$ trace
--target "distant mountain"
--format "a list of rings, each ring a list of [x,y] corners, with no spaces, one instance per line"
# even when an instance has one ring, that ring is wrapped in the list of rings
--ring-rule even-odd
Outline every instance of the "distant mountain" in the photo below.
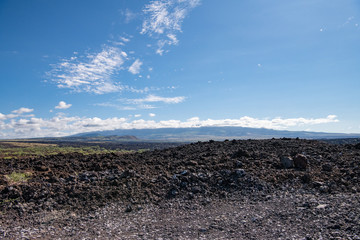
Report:
[[[102,132],[92,132],[90,133],[85,133],[80,136],[75,136],[69,137],[67,138],[72,138],[81,140],[83,138],[87,140],[88,141],[94,140],[95,141],[101,140],[102,141],[112,141],[131,140],[137,140],[139,139],[135,136],[129,135],[113,135],[115,134],[109,135],[104,135],[100,133]]]
[[[65,137],[54,137],[36,138],[30,139],[33,141],[55,142],[90,142],[88,143],[95,142],[128,142],[140,140],[137,137],[129,135],[120,135],[122,136],[114,135],[103,135],[100,133],[96,132],[92,132],[90,133],[86,133]]]
[[[125,130],[121,129],[108,131],[102,131],[78,134],[70,137],[98,137],[121,136],[134,136],[139,139],[144,140],[155,140],[178,141],[187,141],[208,140],[212,139],[214,140],[237,139],[256,139],[279,138],[296,138],[296,137],[308,139],[323,139],[346,138],[360,138],[360,134],[327,133],[323,132],[290,131],[268,129],[262,128],[227,127],[200,127],[198,128],[170,128],[148,129],[131,129]]]

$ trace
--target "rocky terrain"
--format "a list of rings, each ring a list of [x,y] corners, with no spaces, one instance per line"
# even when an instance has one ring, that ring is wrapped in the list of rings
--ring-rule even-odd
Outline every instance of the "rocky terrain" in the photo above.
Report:
[[[313,140],[289,139],[273,139],[269,140],[234,140],[221,142],[213,141],[195,143],[159,150],[128,154],[107,154],[101,155],[61,154],[46,157],[17,159],[1,159],[0,164],[0,238],[9,239],[202,239],[360,239],[360,144],[337,145]],[[13,182],[7,177],[14,171],[28,173],[30,179],[20,182]]]

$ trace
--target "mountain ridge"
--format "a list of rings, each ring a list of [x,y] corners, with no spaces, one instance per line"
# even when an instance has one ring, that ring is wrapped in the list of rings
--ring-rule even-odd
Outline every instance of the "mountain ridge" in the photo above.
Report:
[[[299,131],[278,130],[262,128],[232,127],[217,127],[178,128],[167,128],[145,129],[121,129],[102,131],[98,131],[76,134],[68,137],[114,136],[134,136],[139,139],[144,140],[161,140],[184,141],[208,140],[212,139],[214,140],[237,139],[253,139],[284,138],[293,138],[318,139],[350,138],[360,138],[360,134],[333,133],[321,132]]]

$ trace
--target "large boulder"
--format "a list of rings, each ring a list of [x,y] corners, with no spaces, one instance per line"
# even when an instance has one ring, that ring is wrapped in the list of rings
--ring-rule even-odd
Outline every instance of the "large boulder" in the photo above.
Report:
[[[289,168],[293,168],[294,166],[294,162],[292,158],[290,157],[282,157],[281,160],[281,164],[283,168],[287,169]]]
[[[302,154],[298,154],[294,157],[293,161],[294,159],[294,164],[295,168],[303,170],[306,170],[308,167],[308,160],[306,156]]]

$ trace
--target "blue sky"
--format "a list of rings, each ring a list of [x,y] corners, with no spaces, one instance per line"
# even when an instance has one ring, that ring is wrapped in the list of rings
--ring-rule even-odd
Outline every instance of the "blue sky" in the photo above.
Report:
[[[123,0],[51,0],[0,0],[0,138],[12,138],[54,136],[63,136],[83,132],[114,129],[210,126],[228,126],[261,127],[276,129],[360,133],[360,1],[318,0],[287,1],[248,0],[244,1],[192,0],[127,1]]]

